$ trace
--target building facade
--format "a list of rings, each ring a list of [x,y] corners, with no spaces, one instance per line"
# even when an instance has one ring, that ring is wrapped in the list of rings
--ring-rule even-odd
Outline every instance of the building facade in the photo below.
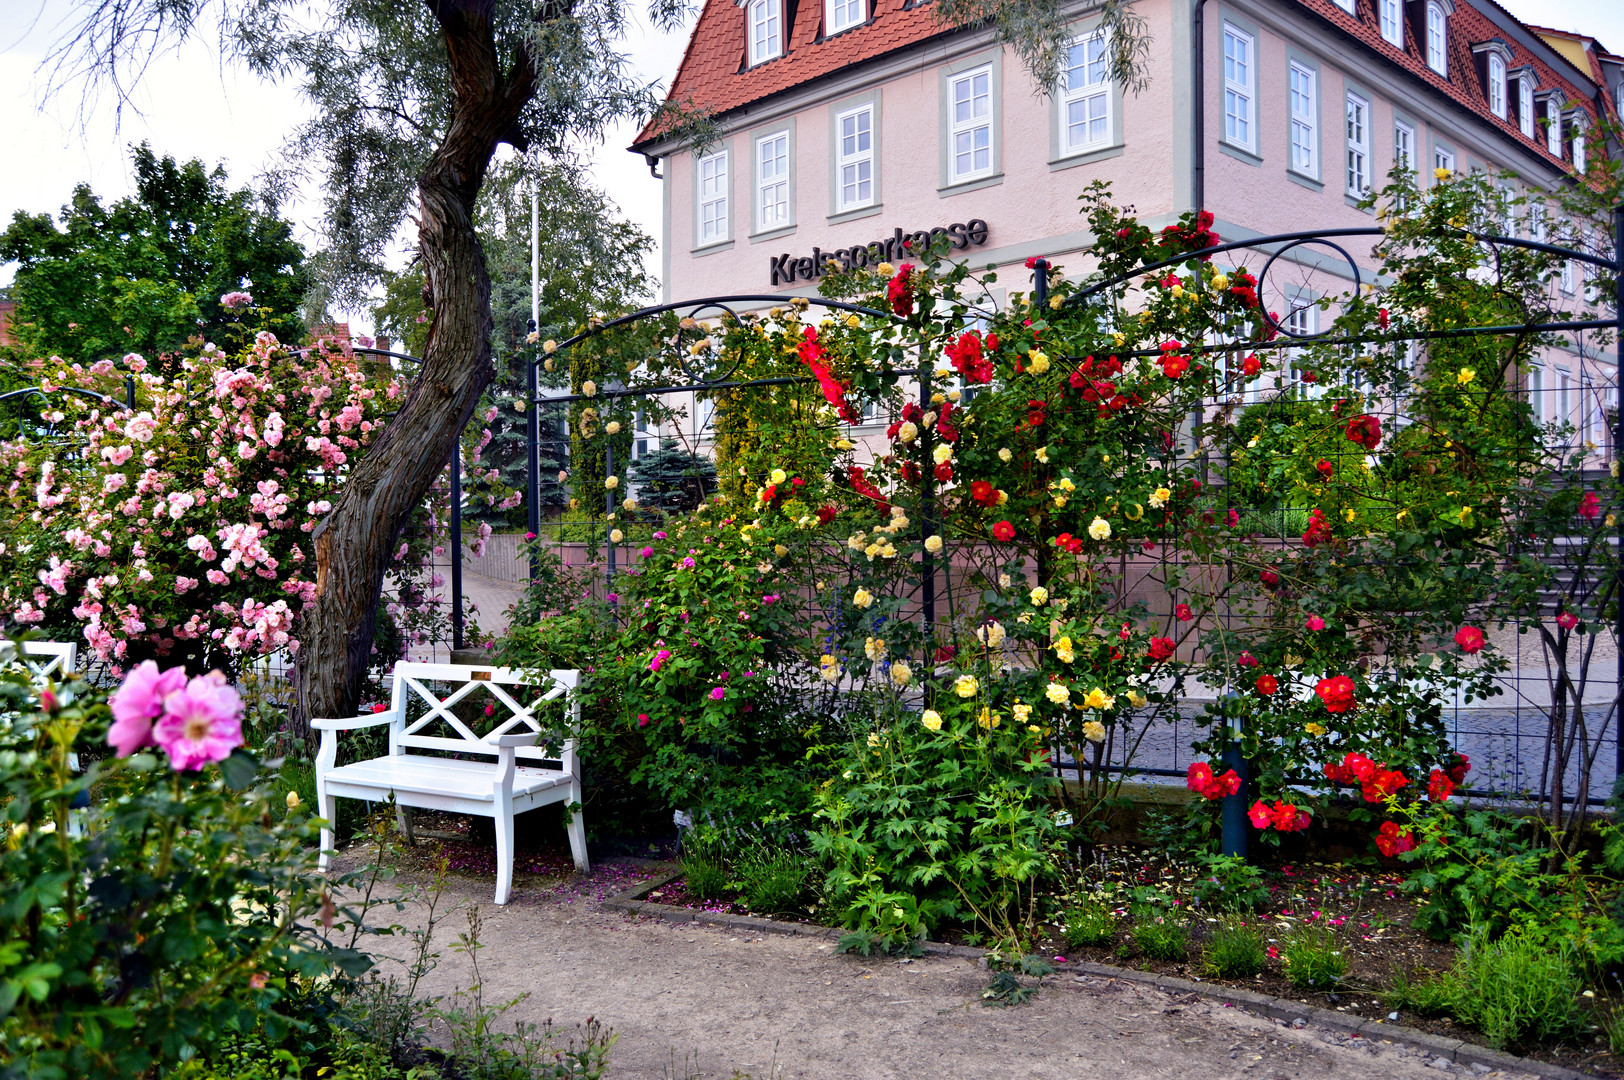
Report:
[[[1436,168],[1504,173],[1507,192],[1532,197],[1570,183],[1602,152],[1598,120],[1616,121],[1624,101],[1624,61],[1582,35],[1525,26],[1489,0],[1138,0],[1133,9],[1149,30],[1148,88],[1129,94],[1113,82],[1098,7],[1078,6],[1059,87],[1047,96],[986,29],[945,29],[930,5],[901,0],[707,0],[669,94],[712,113],[722,134],[700,154],[650,128],[634,144],[661,180],[665,299],[752,292],[812,294],[824,260],[861,266],[914,233],[944,230],[961,257],[1000,267],[1003,281],[1025,281],[1031,255],[1078,270],[1091,240],[1076,197],[1101,179],[1153,229],[1203,207],[1224,239],[1375,224],[1358,202],[1400,165],[1430,186]],[[1577,345],[1551,355],[1529,383],[1541,393],[1544,416],[1600,435],[1617,395],[1612,361]],[[1301,329],[1315,330],[1313,299],[1342,292],[1352,283],[1338,260],[1309,246],[1295,250],[1284,303]],[[1508,233],[1543,240],[1550,221],[1537,206],[1505,225]],[[1585,286],[1583,269],[1568,269],[1559,286],[1576,296]]]

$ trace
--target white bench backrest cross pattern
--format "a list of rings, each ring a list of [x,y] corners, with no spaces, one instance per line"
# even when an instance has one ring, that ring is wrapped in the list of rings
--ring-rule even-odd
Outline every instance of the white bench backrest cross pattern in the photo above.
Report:
[[[577,670],[556,670],[545,674],[514,669],[400,661],[394,668],[390,707],[382,712],[351,718],[313,720],[312,727],[323,733],[316,763],[318,811],[332,826],[339,796],[381,802],[394,797],[403,831],[411,839],[411,807],[493,817],[497,848],[496,904],[507,903],[513,872],[514,815],[555,802],[566,803],[567,829],[575,864],[582,872],[589,869],[581,812],[581,784],[575,737],[580,717]],[[388,724],[388,755],[336,767],[337,732]],[[557,714],[559,748],[555,753],[546,744],[543,713]],[[331,828],[323,829],[321,867],[326,868],[333,838]]]
[[[21,661],[37,679],[62,680],[77,669],[78,663],[77,653],[78,647],[76,642],[64,642],[33,640],[22,642]]]

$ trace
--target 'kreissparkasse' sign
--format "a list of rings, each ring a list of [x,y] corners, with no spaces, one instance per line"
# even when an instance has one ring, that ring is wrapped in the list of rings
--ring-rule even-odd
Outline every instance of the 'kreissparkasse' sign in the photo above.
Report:
[[[815,247],[811,256],[796,257],[788,253],[769,259],[772,286],[789,285],[799,280],[812,281],[822,276],[831,261],[844,270],[859,269],[887,262],[895,263],[917,255],[938,238],[948,237],[953,248],[961,250],[987,244],[989,227],[985,220],[977,218],[964,223],[956,223],[922,231],[909,232],[896,228],[891,236],[865,244],[828,251]]]

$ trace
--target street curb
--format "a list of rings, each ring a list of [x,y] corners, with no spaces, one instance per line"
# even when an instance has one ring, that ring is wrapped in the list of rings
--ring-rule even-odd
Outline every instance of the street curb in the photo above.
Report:
[[[1296,1001],[1240,989],[1088,961],[1066,963],[1058,972],[1135,982],[1171,994],[1194,994],[1288,1024],[1316,1025],[1356,1036],[1409,1046],[1435,1057],[1468,1066],[1476,1064],[1499,1070],[1518,1070],[1549,1080],[1595,1080],[1594,1076],[1559,1066],[1512,1055],[1459,1040],[1393,1024],[1361,1018]],[[831,928],[781,922],[758,917],[706,912],[648,901],[643,897],[681,877],[680,868],[672,868],[629,890],[599,902],[598,910],[653,917],[672,924],[696,923],[759,933],[838,939],[841,932]],[[924,942],[923,956],[965,958],[985,964],[986,950],[944,943]]]

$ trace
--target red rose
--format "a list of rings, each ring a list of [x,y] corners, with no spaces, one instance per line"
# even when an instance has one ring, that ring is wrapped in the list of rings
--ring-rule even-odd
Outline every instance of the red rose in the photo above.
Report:
[[[827,504],[817,509],[817,516],[820,524],[827,524],[835,518],[838,514],[838,509],[832,505]]]
[[[1194,615],[1188,604],[1180,603],[1175,607],[1175,616],[1180,621],[1189,621],[1193,619]]]
[[[1453,793],[1454,783],[1444,770],[1437,768],[1432,768],[1429,778],[1428,792],[1431,802],[1442,803],[1449,799]]]
[[[1036,268],[1036,264],[1039,257],[1037,256],[1030,256],[1025,262],[1026,269],[1033,270]]]
[[[1333,538],[1329,523],[1325,518],[1321,510],[1316,508],[1312,513],[1309,526],[1302,535],[1301,539],[1304,545],[1309,548],[1313,548],[1321,544],[1329,543]]]
[[[1189,368],[1189,362],[1187,358],[1176,354],[1164,354],[1159,362],[1165,375],[1171,379],[1176,379],[1182,376]]]
[[[1272,675],[1265,673],[1257,678],[1254,685],[1257,691],[1264,696],[1271,696],[1278,691],[1278,680]]]
[[[971,483],[971,497],[974,502],[986,506],[994,505],[997,501],[997,491],[990,482],[983,480],[976,480]]]
[[[1007,520],[1002,520],[994,525],[992,529],[992,533],[995,538],[1002,542],[1007,542],[1013,539],[1016,533],[1015,527]]]
[[[1375,776],[1377,769],[1375,762],[1366,756],[1356,752],[1350,752],[1344,756],[1343,767],[1344,771],[1353,779],[1347,782],[1365,782],[1370,780]]]
[[[1249,354],[1242,362],[1242,372],[1245,377],[1252,378],[1259,374],[1261,367],[1261,362],[1255,354]]]
[[[1315,466],[1316,470],[1324,480],[1329,480],[1333,477],[1335,469],[1333,465],[1329,461],[1321,459]]]
[[[771,502],[777,495],[776,485],[768,485],[762,491],[760,497],[762,502]]]
[[[1572,630],[1578,625],[1579,619],[1572,611],[1564,611],[1557,616],[1556,623],[1564,630]]]
[[[1378,324],[1381,329],[1388,329],[1390,322],[1390,318],[1388,309],[1384,307],[1379,309],[1378,314]]]
[[[1454,635],[1455,642],[1465,653],[1474,654],[1480,651],[1485,645],[1485,635],[1481,629],[1468,625],[1463,625]]]
[[[1176,645],[1173,639],[1165,637],[1151,637],[1147,654],[1149,660],[1158,662],[1163,661],[1173,656],[1176,649]]]
[[[1594,492],[1585,492],[1577,512],[1581,517],[1590,520],[1596,519],[1600,514],[1600,501],[1598,495]]]
[[[1254,667],[1258,666],[1259,662],[1249,651],[1243,651],[1238,658],[1238,665],[1244,668]]]
[[[1272,587],[1278,584],[1279,580],[1279,576],[1277,572],[1271,569],[1266,569],[1260,572],[1260,579],[1263,584]]]
[[[1271,812],[1260,798],[1253,805],[1248,812],[1248,817],[1255,828],[1266,829],[1271,821]]]
[[[1457,752],[1453,763],[1447,771],[1450,778],[1454,784],[1459,785],[1463,784],[1466,776],[1470,770],[1469,756],[1461,753]]]
[[[953,472],[951,464],[946,461],[935,466],[934,473],[937,480],[943,482],[950,482],[953,478]]]
[[[1350,677],[1344,675],[1322,679],[1316,685],[1315,692],[1323,701],[1328,712],[1338,714],[1350,711],[1354,706],[1355,685]]]
[[[1364,414],[1349,420],[1345,430],[1347,440],[1363,446],[1368,451],[1375,451],[1382,438],[1380,420],[1373,415]]]
[[[1213,787],[1215,779],[1213,771],[1209,763],[1204,761],[1199,761],[1191,763],[1187,770],[1187,788],[1193,792],[1205,796],[1209,790]]]
[[[1376,838],[1376,845],[1383,855],[1390,858],[1413,849],[1418,845],[1411,831],[1400,827],[1396,822],[1388,821],[1382,824]]]
[[[894,314],[905,317],[912,313],[914,304],[912,277],[913,266],[904,262],[890,281],[887,288],[887,296]]]

